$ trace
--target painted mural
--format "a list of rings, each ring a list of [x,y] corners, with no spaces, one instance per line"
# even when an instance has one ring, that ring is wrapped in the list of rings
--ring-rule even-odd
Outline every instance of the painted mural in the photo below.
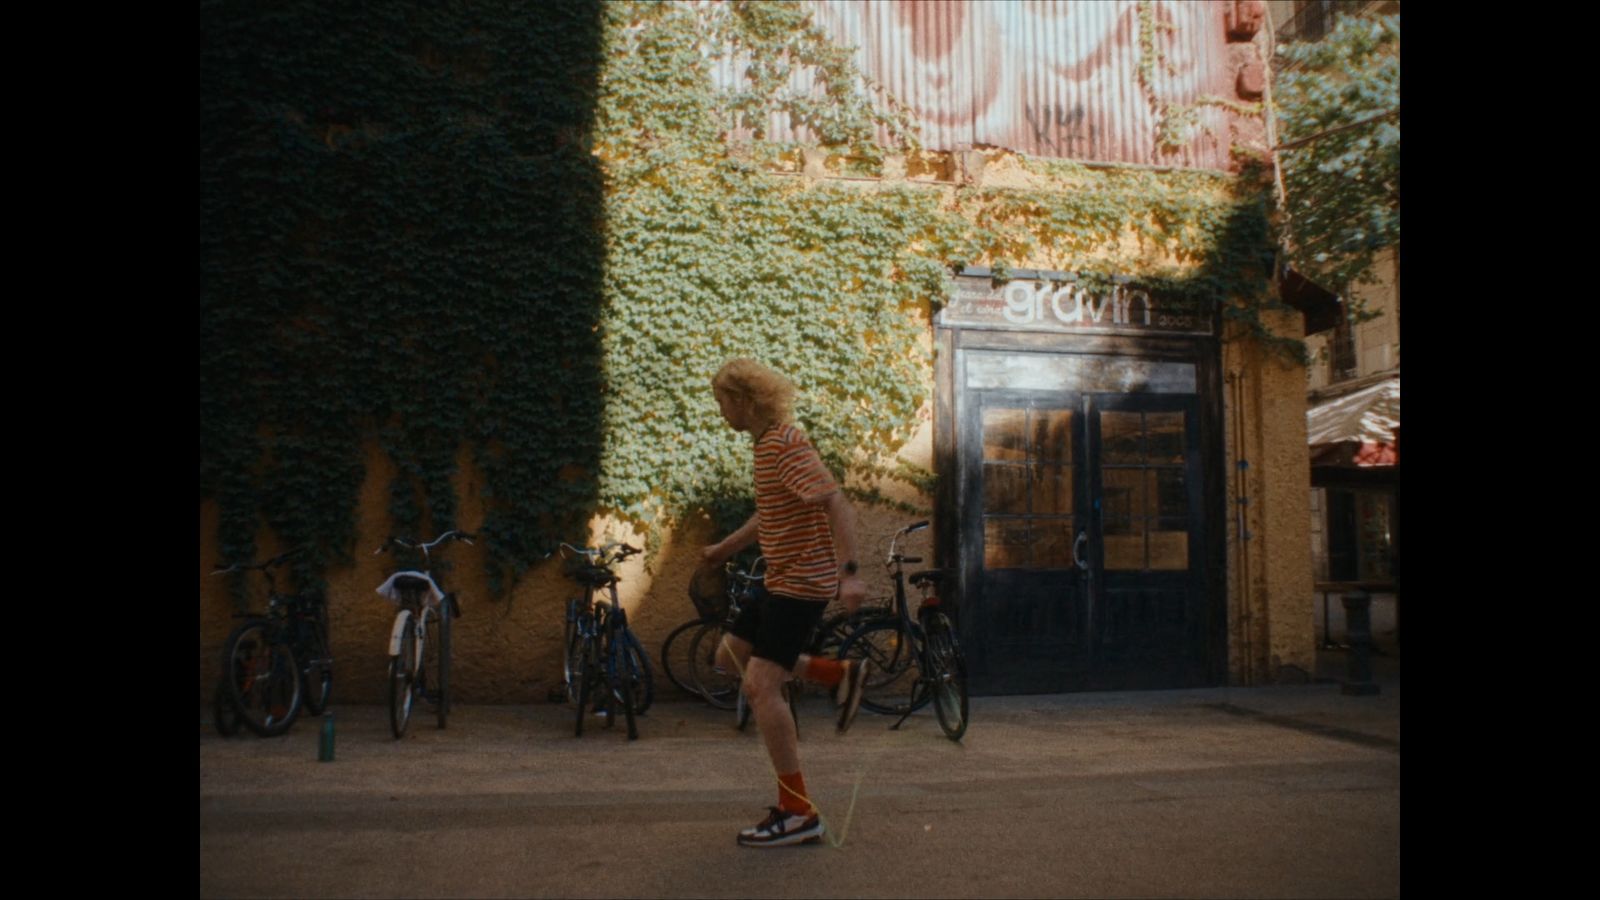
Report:
[[[1094,160],[1226,167],[1228,124],[1223,109],[1202,106],[1194,110],[1195,122],[1182,149],[1158,147],[1157,133],[1162,111],[1208,94],[1233,97],[1221,3],[1156,0],[1149,6],[1156,51],[1147,86],[1140,81],[1139,4],[1133,0],[941,0],[815,0],[815,22],[840,43],[856,46],[861,70],[914,111],[921,123],[923,143],[933,149],[957,149],[981,145],[999,146],[1036,155]]]

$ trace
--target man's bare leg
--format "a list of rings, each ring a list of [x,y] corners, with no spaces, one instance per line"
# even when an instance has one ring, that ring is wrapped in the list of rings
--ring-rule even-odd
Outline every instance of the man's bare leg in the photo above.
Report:
[[[743,686],[774,768],[781,775],[800,771],[798,740],[794,723],[785,706],[782,690],[783,685],[791,677],[790,673],[772,661],[757,657],[751,657],[745,669]]]

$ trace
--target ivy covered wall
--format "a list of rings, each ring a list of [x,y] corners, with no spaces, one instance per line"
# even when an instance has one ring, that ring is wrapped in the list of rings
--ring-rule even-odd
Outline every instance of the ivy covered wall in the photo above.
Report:
[[[495,573],[518,573],[553,534],[569,531],[596,499],[594,480],[562,475],[599,470],[602,389],[600,327],[604,246],[601,171],[590,149],[603,29],[598,2],[480,4],[470,10],[426,4],[262,4],[210,0],[201,4],[200,255],[201,494],[220,505],[220,556],[248,560],[262,523],[288,544],[309,544],[296,573],[303,583],[350,559],[365,442],[376,440],[396,468],[389,509],[395,533],[414,535],[457,525],[457,501],[448,484],[462,447],[483,470],[489,499],[483,530]]]
[[[264,533],[281,545],[309,544],[295,574],[300,584],[342,580],[368,548],[357,546],[359,495],[376,446],[388,484],[383,533],[430,535],[457,525],[481,534],[485,602],[504,601],[556,540],[582,541],[595,514],[629,524],[653,544],[704,510],[724,529],[750,513],[748,441],[720,422],[707,382],[727,357],[752,354],[789,373],[805,391],[798,418],[859,499],[873,499],[887,478],[927,498],[933,473],[894,455],[921,423],[933,388],[929,327],[952,271],[967,264],[1077,270],[1089,281],[1130,274],[1162,290],[1222,299],[1235,333],[1286,343],[1261,326],[1272,248],[1269,177],[1085,166],[984,149],[981,176],[917,145],[914,123],[876,105],[846,54],[806,28],[804,10],[791,3],[688,4],[583,0],[436,8],[429,4],[201,3],[201,498],[216,518],[215,562],[251,559]],[[822,148],[726,140],[729,129],[775,110],[809,124]],[[708,71],[730,49],[765,61],[745,91],[717,94]],[[827,97],[787,96],[782,66],[811,65],[823,73]],[[874,143],[875,126],[888,125],[892,143]]]

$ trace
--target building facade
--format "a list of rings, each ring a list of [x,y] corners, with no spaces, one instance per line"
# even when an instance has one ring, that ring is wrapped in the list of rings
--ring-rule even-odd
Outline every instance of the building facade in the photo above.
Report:
[[[842,151],[780,113],[727,128],[728,142],[792,142],[790,191],[825,196],[915,194],[985,239],[980,252],[947,263],[946,287],[890,312],[920,330],[922,404],[910,433],[870,451],[933,476],[919,487],[847,478],[847,487],[875,490],[887,503],[861,503],[864,564],[915,509],[934,520],[925,555],[954,572],[953,605],[978,694],[1141,689],[1304,680],[1315,667],[1305,367],[1275,344],[1304,337],[1304,317],[1251,304],[1278,291],[1261,191],[1270,190],[1271,128],[1263,109],[1270,35],[1261,2],[812,2],[799,4],[837,49],[847,48],[865,83],[918,126],[921,143],[861,175]],[[455,686],[466,703],[541,700],[560,673],[559,612],[566,589],[553,565],[529,568],[502,603],[480,602],[457,625]],[[386,572],[361,553],[351,567],[327,573],[340,699],[378,701],[388,609],[371,594]],[[648,647],[692,614],[685,593],[701,546],[718,536],[705,518],[676,519],[650,559],[623,567],[623,601]],[[202,691],[209,689],[230,606],[206,573],[218,560],[215,505],[202,501]],[[357,546],[376,546],[386,535],[386,484],[395,467],[374,442],[359,497]],[[483,519],[483,487],[476,460],[463,450],[453,482],[460,526],[475,531]],[[596,510],[592,533],[641,540],[648,527],[613,510]],[[734,54],[710,67],[709,80],[730,88],[749,81],[753,59]],[[491,595],[473,566],[458,565],[454,576],[465,597]],[[797,64],[788,87],[801,95],[828,89]],[[725,4],[685,3],[714,16]],[[866,565],[881,593],[887,578]]]
[[[1341,593],[1359,587],[1373,595],[1372,620],[1374,638],[1391,649],[1399,635],[1399,453],[1401,374],[1400,359],[1400,253],[1397,245],[1377,254],[1368,282],[1324,285],[1334,310],[1308,328],[1307,418],[1311,460],[1311,535],[1318,608],[1319,645],[1338,646],[1346,636]],[[1399,14],[1398,0],[1274,0],[1267,5],[1277,43],[1322,41],[1348,16]]]

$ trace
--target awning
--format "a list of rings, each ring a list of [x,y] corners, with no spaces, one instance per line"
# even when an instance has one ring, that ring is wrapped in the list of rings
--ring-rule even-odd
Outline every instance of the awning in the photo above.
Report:
[[[1341,304],[1338,296],[1307,279],[1291,267],[1283,266],[1279,282],[1280,297],[1286,303],[1303,314],[1305,335],[1310,335],[1335,328],[1341,312]]]
[[[1398,445],[1397,430],[1400,424],[1400,379],[1396,376],[1343,395],[1328,398],[1312,405],[1307,412],[1308,442],[1312,449],[1313,465],[1320,458],[1329,459],[1341,455],[1327,452],[1348,444],[1350,462],[1358,466],[1384,466],[1398,464]]]

